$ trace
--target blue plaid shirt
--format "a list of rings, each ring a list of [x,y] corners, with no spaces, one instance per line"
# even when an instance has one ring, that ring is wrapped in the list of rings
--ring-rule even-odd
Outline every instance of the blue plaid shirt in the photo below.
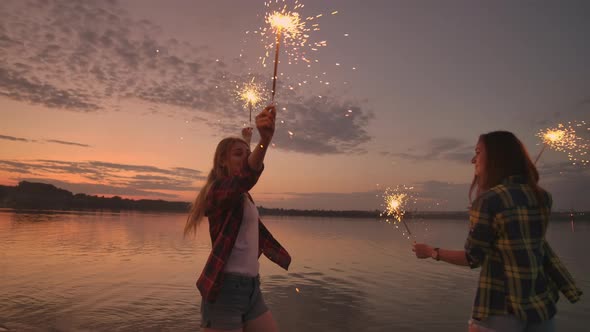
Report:
[[[478,197],[474,202],[470,211],[470,231],[465,245],[466,257],[471,268],[482,267],[472,313],[473,319],[482,320],[491,315],[501,315],[512,314],[524,321],[538,322],[552,318],[556,312],[556,304],[560,290],[572,303],[578,301],[582,293],[576,286],[569,272],[553,251],[545,239],[552,202],[550,194],[542,191],[543,202],[539,202],[532,187],[520,176],[512,176]]]

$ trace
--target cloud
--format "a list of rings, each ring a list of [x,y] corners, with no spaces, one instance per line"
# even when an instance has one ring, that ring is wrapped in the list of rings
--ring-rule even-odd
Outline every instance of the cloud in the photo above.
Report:
[[[590,168],[581,166],[575,166],[567,162],[560,163],[546,164],[539,168],[540,178],[540,185],[552,194],[554,203],[553,210],[568,209],[573,208],[579,210],[590,210]],[[468,205],[468,194],[470,183],[450,183],[438,181],[426,181],[417,184],[416,186],[420,199],[423,204],[429,202],[440,203],[436,207],[441,209],[458,210],[464,210]]]
[[[291,96],[283,106],[287,111],[278,111],[284,113],[281,118],[285,119],[284,124],[280,124],[280,128],[286,128],[278,133],[275,142],[283,149],[294,151],[303,151],[316,154],[339,153],[361,153],[366,151],[360,145],[369,142],[371,138],[366,129],[369,121],[374,118],[373,112],[364,111],[357,103],[350,101],[348,102],[339,98],[328,96],[306,98],[302,100],[296,100],[297,96]]]
[[[236,82],[249,81],[245,59],[235,59],[228,62],[218,61],[208,53],[208,49],[177,40],[161,38],[161,28],[146,20],[133,20],[115,1],[85,2],[33,0],[3,2],[0,11],[3,23],[0,33],[0,45],[5,55],[0,63],[0,97],[48,107],[78,112],[97,112],[120,108],[120,102],[144,102],[158,113],[179,116],[179,112],[172,113],[170,105],[179,107],[195,118],[219,129],[221,135],[238,134],[246,112],[235,100],[234,91]],[[371,139],[366,128],[373,115],[360,102],[337,95],[311,98],[304,97],[305,91],[289,90],[289,84],[280,80],[277,88],[281,95],[281,110],[275,140],[276,148],[314,154],[365,153],[363,145]],[[256,75],[265,81],[268,75]]]
[[[326,192],[320,193],[295,193],[291,192],[277,193],[259,193],[253,195],[257,205],[272,208],[308,209],[309,210],[317,209],[326,210],[375,210],[380,208],[381,200],[378,191],[369,191],[367,192],[335,193]]]
[[[74,89],[61,89],[50,84],[32,82],[37,79],[32,75],[30,79],[19,76],[17,72],[9,70],[5,68],[0,68],[0,86],[3,88],[0,91],[0,96],[5,97],[19,101],[24,101],[35,104],[40,104],[52,108],[56,108],[73,109],[85,111],[91,111],[99,109],[99,106],[89,101],[89,97],[84,92]]]
[[[0,135],[0,139],[8,140],[13,141],[29,142],[29,140],[24,138],[15,137],[11,136]]]
[[[391,156],[412,161],[429,161],[444,160],[462,163],[470,161],[474,154],[473,150],[474,148],[472,143],[468,143],[460,139],[448,137],[443,137],[439,138],[433,139],[425,146],[420,148],[410,148],[405,152],[381,152],[381,155],[387,156]],[[412,152],[418,149],[425,152],[421,153]]]
[[[52,108],[60,108],[75,111],[92,111],[105,110],[108,99],[131,97],[143,99],[163,99],[170,101],[179,96],[178,91],[188,92],[192,95],[203,96],[202,89],[215,74],[201,69],[213,63],[200,55],[196,57],[188,55],[193,51],[188,47],[182,47],[176,40],[160,41],[151,36],[157,35],[159,28],[148,22],[132,20],[115,2],[108,2],[33,1],[29,2],[10,2],[3,5],[4,30],[0,30],[0,40],[4,40],[6,59],[0,69],[0,82],[3,87],[2,96]],[[209,103],[195,101],[194,105],[203,106]],[[185,91],[183,87],[196,86]]]
[[[366,211],[383,210],[385,187],[378,190],[373,190],[362,192],[339,193],[329,192],[318,192],[296,193],[291,192],[277,193],[258,193],[253,196],[258,205],[271,208],[316,209],[331,210],[361,210]],[[408,205],[407,210],[432,211],[442,211],[446,210],[457,211],[464,211],[469,204],[468,196],[469,184],[458,184],[438,181],[419,182],[412,185],[413,189],[406,191],[416,199],[414,204]]]
[[[19,180],[41,181],[61,186],[66,189],[79,188],[89,188],[93,191],[76,191],[91,194],[111,194],[116,191],[116,195],[147,195],[146,192],[151,192],[150,196],[173,197],[177,196],[164,191],[189,192],[195,192],[194,182],[206,179],[201,171],[185,168],[175,168],[167,169],[146,165],[134,165],[110,163],[98,161],[76,162],[49,160],[20,161],[0,160],[0,171],[16,174]],[[55,179],[65,175],[76,176],[88,182],[70,182]],[[103,190],[110,189],[107,191],[96,191]],[[26,178],[21,177],[26,174]]]
[[[32,174],[31,170],[27,167],[28,165],[24,163],[12,161],[2,160],[0,160],[0,170],[11,173],[26,174]]]
[[[51,143],[55,143],[65,145],[70,145],[84,147],[90,147],[89,145],[80,143],[72,142],[63,141],[59,140],[47,140],[47,142]]]
[[[55,139],[49,139],[44,142],[66,145],[84,147],[90,147],[89,145],[75,142],[64,141]],[[37,143],[40,141],[25,138],[21,138],[12,136],[0,135],[0,139],[4,139],[5,140],[22,142],[33,143]]]
[[[380,190],[373,190],[362,192],[336,193],[332,192],[317,192],[295,193],[291,192],[275,193],[257,193],[253,195],[257,204],[269,208],[337,210],[361,210],[366,211],[383,210],[383,206],[385,187]],[[559,165],[551,166],[552,172],[541,171],[541,186],[552,194],[554,202],[553,210],[568,209],[573,208],[577,210],[590,210],[590,169],[581,167],[574,170],[565,164],[565,171],[560,174]],[[467,211],[469,204],[469,190],[471,183],[456,183],[433,180],[429,180],[410,184],[414,189],[407,191],[417,200],[407,210],[430,211]]]
[[[465,210],[469,204],[469,194],[470,183],[455,183],[432,180],[417,183],[416,186],[420,205],[422,210],[431,210],[435,211],[440,210],[445,210],[460,211]]]

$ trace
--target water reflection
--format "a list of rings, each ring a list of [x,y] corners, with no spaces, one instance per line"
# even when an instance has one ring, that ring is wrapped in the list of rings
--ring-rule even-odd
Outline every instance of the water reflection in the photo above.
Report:
[[[105,213],[15,213],[0,210],[0,330],[21,331],[193,331],[199,326],[200,298],[194,284],[207,258],[210,248],[206,226],[200,229],[196,238],[182,238],[185,214]],[[265,259],[261,259],[262,288],[267,302],[282,331],[452,331],[465,330],[478,272],[431,261],[417,261],[411,252],[409,242],[396,227],[375,220],[265,217],[265,222],[294,258],[289,272],[285,272]],[[569,222],[551,224],[549,239],[572,272],[586,294],[590,294],[590,267],[581,263],[580,253],[589,252],[590,225],[578,223],[573,234]],[[416,238],[448,248],[461,248],[468,227],[466,221],[428,221],[428,227],[415,227]],[[558,330],[583,331],[581,325],[590,306],[585,300],[575,305],[559,301]]]
[[[282,331],[359,331],[364,330],[368,323],[375,320],[370,316],[371,306],[366,300],[368,295],[352,283],[340,278],[330,277],[318,272],[301,273],[292,273],[287,276],[276,275],[263,279],[264,284],[262,285],[267,303],[272,310]],[[296,286],[300,291],[296,291]]]

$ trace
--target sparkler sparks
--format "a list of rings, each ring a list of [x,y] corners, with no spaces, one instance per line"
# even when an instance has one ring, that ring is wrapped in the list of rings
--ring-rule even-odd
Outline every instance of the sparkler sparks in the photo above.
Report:
[[[312,56],[318,49],[327,45],[326,40],[318,41],[311,41],[312,32],[320,30],[319,25],[313,22],[324,15],[322,14],[305,17],[302,13],[304,5],[297,0],[293,1],[285,0],[275,0],[265,2],[266,12],[264,15],[264,26],[252,32],[261,37],[261,41],[265,46],[266,51],[264,56],[259,57],[264,68],[267,66],[267,62],[274,58],[274,72],[272,78],[273,79],[272,100],[276,91],[276,81],[278,77],[283,75],[277,72],[280,53],[287,53],[287,65],[302,63],[308,68],[319,61]],[[291,88],[305,84],[301,82],[292,82]],[[337,14],[337,11],[333,11],[332,15]],[[301,71],[296,75],[301,76]]]
[[[560,124],[555,128],[548,128],[537,133],[537,137],[541,138],[541,139],[544,144],[543,148],[540,152],[535,161],[536,163],[547,146],[556,151],[563,152],[567,154],[570,161],[574,164],[579,163],[586,166],[590,161],[587,155],[590,148],[590,142],[582,136],[584,131],[588,132],[589,128],[585,122],[586,121],[574,121],[564,124]]]
[[[238,101],[242,102],[245,108],[252,107],[256,108],[261,103],[262,99],[262,95],[264,91],[263,87],[259,84],[252,81],[240,86],[236,86],[236,96]]]
[[[276,31],[280,30],[284,34],[285,38],[289,38],[295,40],[297,40],[301,38],[305,27],[305,23],[301,21],[299,13],[295,12],[286,12],[286,5],[281,12],[276,11],[269,14],[266,18],[266,22]]]
[[[243,103],[243,107],[249,109],[249,113],[250,123],[251,125],[252,119],[252,109],[259,107],[262,101],[262,95],[264,92],[264,88],[259,84],[254,81],[253,77],[251,81],[241,85],[236,84],[235,91],[235,95],[238,102]]]
[[[292,45],[297,45],[305,46],[307,35],[303,33],[308,30],[305,26],[305,21],[302,21],[298,12],[294,12],[287,10],[287,5],[284,5],[282,10],[268,13],[265,20],[270,26],[272,31],[274,31],[276,36],[275,46],[274,71],[272,79],[272,95],[271,99],[273,102],[276,91],[276,84],[279,59],[279,53],[282,36],[287,46],[292,42]],[[295,2],[294,10],[303,6]],[[292,48],[297,50],[296,46]],[[290,59],[288,63],[292,63]]]
[[[412,234],[408,226],[403,219],[406,213],[409,204],[417,202],[410,191],[414,189],[413,187],[399,186],[394,189],[387,187],[383,195],[384,201],[384,211],[379,215],[386,218],[386,222],[390,222],[389,217],[394,219],[393,223],[397,223],[402,222],[404,225],[409,236],[408,239]]]

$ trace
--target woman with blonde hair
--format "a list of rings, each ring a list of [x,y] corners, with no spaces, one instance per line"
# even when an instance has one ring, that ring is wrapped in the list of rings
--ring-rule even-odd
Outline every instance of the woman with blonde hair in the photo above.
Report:
[[[278,243],[260,220],[257,208],[249,192],[257,182],[264,168],[263,161],[274,133],[276,108],[272,105],[265,108],[256,118],[256,125],[261,139],[251,153],[248,145],[250,130],[243,130],[244,139],[238,138],[226,138],[220,141],[216,149],[212,168],[205,183],[192,205],[184,231],[185,235],[196,232],[197,226],[204,217],[208,218],[212,249],[205,266],[197,282],[197,286],[202,296],[201,310],[203,331],[277,331],[277,326],[263,299],[260,289],[259,266],[258,258],[262,254],[283,268],[288,269],[291,259],[287,251]]]

